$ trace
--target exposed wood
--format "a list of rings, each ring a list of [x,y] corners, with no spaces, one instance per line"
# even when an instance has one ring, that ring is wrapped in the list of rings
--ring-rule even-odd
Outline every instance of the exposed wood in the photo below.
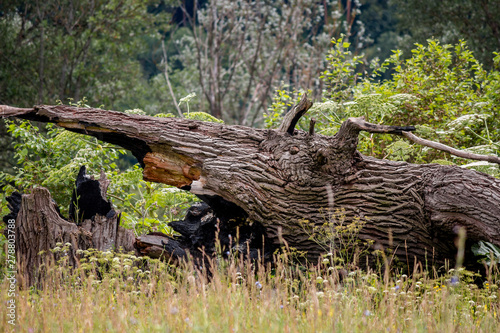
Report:
[[[358,216],[368,221],[359,234],[360,238],[373,240],[375,248],[392,249],[398,258],[411,266],[414,259],[431,264],[442,264],[447,259],[453,260],[456,254],[454,239],[461,226],[467,230],[468,244],[482,239],[500,246],[500,180],[478,172],[454,166],[419,165],[375,159],[361,155],[357,150],[359,131],[400,135],[415,128],[408,126],[385,126],[366,123],[363,118],[349,118],[333,138],[292,129],[311,104],[304,99],[286,117],[279,130],[266,130],[172,118],[157,118],[89,108],[79,108],[68,106],[38,106],[31,109],[1,108],[3,115],[53,123],[72,131],[90,135],[131,150],[144,168],[144,179],[176,186],[192,192],[207,202],[221,221],[220,226],[230,225],[233,220],[244,219],[248,225],[256,225],[264,229],[265,241],[274,248],[286,242],[300,251],[307,251],[309,260],[315,261],[324,250],[303,232],[300,221],[307,220],[320,227],[330,218],[333,211],[343,208],[347,224]],[[173,244],[191,252],[202,250],[175,238]]]

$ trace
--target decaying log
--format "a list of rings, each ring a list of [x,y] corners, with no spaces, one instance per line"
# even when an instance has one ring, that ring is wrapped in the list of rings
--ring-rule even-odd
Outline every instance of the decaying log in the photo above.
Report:
[[[331,137],[295,130],[294,126],[312,103],[304,99],[285,119],[279,130],[258,129],[174,118],[157,118],[96,109],[67,106],[38,106],[26,109],[0,106],[3,117],[13,117],[53,123],[68,130],[94,136],[101,140],[121,146],[132,151],[143,167],[145,180],[173,185],[198,195],[221,220],[221,227],[242,219],[264,230],[265,239],[273,248],[286,243],[300,251],[306,251],[310,260],[315,261],[324,250],[303,231],[301,221],[307,220],[321,227],[334,210],[343,209],[347,223],[358,216],[367,221],[359,234],[359,238],[373,240],[375,248],[392,249],[400,260],[412,266],[415,260],[432,264],[441,264],[447,259],[453,260],[456,254],[455,238],[458,230],[463,227],[467,230],[468,245],[481,239],[500,246],[500,180],[482,173],[453,166],[445,166],[434,164],[420,165],[376,159],[362,155],[357,150],[359,131],[403,135],[414,127],[383,126],[366,123],[363,118],[351,118],[344,122],[336,135]],[[188,246],[185,240],[174,239],[176,248],[193,251],[202,251]]]

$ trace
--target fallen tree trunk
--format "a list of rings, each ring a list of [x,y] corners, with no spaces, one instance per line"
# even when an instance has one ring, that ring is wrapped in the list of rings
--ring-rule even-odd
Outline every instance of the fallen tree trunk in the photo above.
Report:
[[[196,194],[208,204],[225,225],[243,219],[251,226],[263,228],[266,241],[277,247],[285,243],[301,251],[307,251],[307,258],[315,262],[324,249],[305,232],[303,221],[307,220],[318,227],[322,226],[335,210],[342,209],[347,224],[359,217],[367,222],[359,232],[359,238],[373,241],[373,248],[391,249],[403,262],[413,265],[413,260],[441,265],[447,259],[453,261],[457,252],[455,240],[459,228],[465,228],[469,245],[481,239],[500,246],[500,180],[484,174],[454,166],[420,165],[376,159],[362,155],[356,150],[360,131],[405,135],[412,127],[383,126],[366,123],[362,118],[351,118],[344,122],[336,136],[330,137],[314,134],[313,125],[308,133],[294,129],[296,123],[312,104],[305,99],[289,112],[278,130],[266,130],[173,118],[157,118],[96,109],[67,106],[38,106],[26,109],[0,106],[3,117],[14,117],[52,123],[71,131],[94,136],[101,140],[121,146],[132,151],[143,167],[145,180],[173,185]],[[177,242],[175,248],[187,247]]]

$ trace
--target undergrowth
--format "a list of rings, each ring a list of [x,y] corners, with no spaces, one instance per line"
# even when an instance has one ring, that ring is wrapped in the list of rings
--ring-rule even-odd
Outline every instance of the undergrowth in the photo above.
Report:
[[[77,269],[70,269],[64,256],[56,263],[47,263],[45,278],[40,286],[18,291],[17,299],[18,332],[170,332],[196,331],[207,332],[399,332],[498,332],[500,306],[498,301],[499,273],[497,266],[491,266],[484,283],[479,286],[473,283],[474,274],[462,268],[452,269],[437,279],[417,265],[410,276],[394,272],[352,270],[346,275],[327,261],[305,268],[293,263],[286,253],[276,256],[274,266],[249,262],[234,256],[226,260],[219,257],[209,259],[203,268],[190,262],[175,266],[153,259],[140,258],[130,254],[89,250],[78,252],[83,258]],[[64,253],[66,245],[60,244],[54,251]],[[5,319],[6,307],[1,306],[0,315]],[[8,293],[1,293],[1,300],[4,305]],[[4,280],[0,285],[6,291],[8,282]]]

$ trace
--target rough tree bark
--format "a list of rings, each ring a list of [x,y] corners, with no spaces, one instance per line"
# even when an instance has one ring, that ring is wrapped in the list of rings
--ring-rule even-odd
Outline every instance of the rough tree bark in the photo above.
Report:
[[[121,146],[132,151],[142,165],[144,180],[173,185],[196,194],[210,206],[223,225],[242,219],[251,227],[262,228],[265,240],[275,246],[285,243],[308,253],[308,259],[315,261],[324,250],[304,233],[300,221],[306,220],[322,226],[328,213],[339,208],[345,209],[347,223],[358,216],[369,219],[359,234],[360,239],[373,239],[375,248],[392,248],[397,257],[413,266],[413,259],[441,265],[447,258],[453,262],[456,253],[455,239],[458,229],[462,227],[467,230],[468,244],[482,239],[500,246],[500,180],[484,174],[454,166],[444,166],[435,164],[419,165],[376,159],[362,155],[356,150],[360,131],[406,135],[413,127],[382,126],[367,123],[361,118],[351,118],[344,122],[336,136],[330,137],[314,134],[312,121],[309,133],[293,129],[297,122],[312,104],[305,99],[289,112],[278,130],[257,129],[173,118],[156,118],[90,108],[80,108],[69,106],[40,106],[24,109],[0,106],[2,116],[54,123],[68,130],[94,136],[101,140]],[[172,239],[165,241],[155,241],[177,257],[187,243]]]

